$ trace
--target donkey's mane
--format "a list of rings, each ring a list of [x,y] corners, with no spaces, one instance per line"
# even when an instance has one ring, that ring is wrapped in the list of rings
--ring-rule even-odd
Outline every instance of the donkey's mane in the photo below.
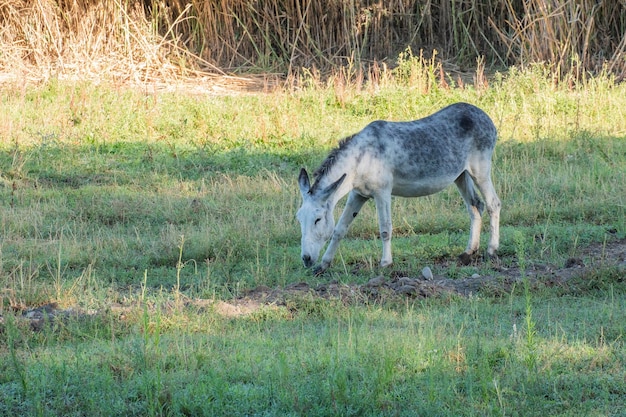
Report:
[[[351,135],[344,138],[339,142],[338,146],[331,151],[326,158],[319,167],[313,174],[313,175],[316,180],[311,188],[310,193],[314,193],[318,186],[320,179],[329,172],[336,162],[338,158],[337,158],[348,146],[355,135]]]
[[[340,141],[338,146],[331,151],[326,158],[322,163],[318,169],[314,172],[314,176],[318,179],[328,173],[333,166],[337,160],[337,158],[348,146],[351,141],[355,135],[351,135],[344,138]]]

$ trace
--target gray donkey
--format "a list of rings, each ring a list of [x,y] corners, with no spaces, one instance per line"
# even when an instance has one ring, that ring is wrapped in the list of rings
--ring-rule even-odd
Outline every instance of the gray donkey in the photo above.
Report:
[[[460,258],[465,264],[478,251],[484,206],[474,188],[475,183],[484,198],[490,218],[490,239],[487,254],[495,257],[499,244],[499,220],[501,203],[495,191],[491,178],[491,160],[497,137],[496,128],[488,115],[477,107],[464,103],[455,103],[423,119],[405,122],[374,121],[359,132],[342,140],[314,173],[315,181],[311,186],[307,171],[302,167],[299,177],[299,185],[303,200],[297,216],[301,226],[301,257],[306,268],[314,265],[324,244],[331,239],[320,263],[314,269],[314,273],[319,274],[328,268],[334,259],[340,241],[346,234],[349,226],[367,200],[373,198],[376,205],[383,248],[381,266],[392,265],[391,240],[392,233],[391,210],[391,196],[414,197],[430,195],[442,190],[454,182],[458,188],[466,204],[470,219],[470,234],[467,248]],[[336,226],[333,211],[338,201],[349,192],[348,200]]]

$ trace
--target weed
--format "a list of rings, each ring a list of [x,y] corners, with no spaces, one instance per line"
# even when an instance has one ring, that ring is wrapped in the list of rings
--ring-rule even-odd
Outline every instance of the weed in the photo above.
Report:
[[[525,324],[525,349],[524,362],[529,374],[534,377],[537,365],[537,355],[536,324],[533,317],[533,308],[531,290],[528,276],[526,274],[526,254],[524,238],[523,234],[518,232],[514,236],[516,244],[516,250],[519,270],[524,288],[525,308],[524,320]]]
[[[9,350],[12,368],[19,380],[23,395],[25,395],[28,391],[28,384],[25,367],[18,357],[18,348],[15,341],[19,339],[20,335],[13,317],[9,314],[6,321],[7,343]]]

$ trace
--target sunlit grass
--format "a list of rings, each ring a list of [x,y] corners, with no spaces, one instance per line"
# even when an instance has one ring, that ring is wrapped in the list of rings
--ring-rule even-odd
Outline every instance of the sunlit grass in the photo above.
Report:
[[[4,381],[3,392],[6,407],[35,415],[39,406],[43,410],[80,410],[98,415],[161,410],[156,414],[245,415],[261,408],[270,415],[300,414],[323,415],[338,413],[372,415],[389,412],[412,416],[415,410],[444,415],[499,415],[522,412],[526,415],[538,415],[538,408],[552,415],[572,415],[576,412],[618,414],[623,411],[624,348],[618,334],[624,310],[624,300],[608,302],[600,298],[589,298],[600,309],[590,310],[577,330],[561,326],[581,309],[567,299],[533,305],[537,325],[536,366],[530,369],[524,364],[527,351],[523,322],[524,300],[513,297],[494,302],[479,299],[408,303],[403,307],[342,307],[327,301],[308,313],[297,313],[287,321],[282,314],[254,315],[246,319],[226,320],[194,310],[164,313],[157,310],[142,319],[141,309],[133,326],[104,317],[98,336],[85,338],[86,327],[75,322],[49,333],[37,346],[17,354],[28,385],[26,392]],[[16,397],[7,396],[13,387]],[[94,389],[103,394],[92,397]]]

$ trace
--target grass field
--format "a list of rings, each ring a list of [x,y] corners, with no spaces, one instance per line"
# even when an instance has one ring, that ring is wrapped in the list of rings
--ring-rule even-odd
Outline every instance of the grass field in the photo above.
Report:
[[[396,70],[395,77],[377,85],[322,84],[313,79],[301,90],[251,94],[220,95],[146,91],[117,85],[53,81],[38,85],[4,85],[0,93],[0,296],[0,415],[219,415],[240,416],[327,415],[608,416],[626,415],[626,288],[623,265],[589,259],[585,248],[607,246],[626,238],[626,86],[601,76],[572,85],[554,83],[537,67],[496,76],[476,85],[439,84],[410,56]],[[456,100],[476,104],[492,116],[500,134],[494,158],[494,181],[502,202],[501,266],[520,268],[520,284],[507,291],[463,297],[451,295],[427,299],[394,296],[350,302],[301,294],[274,305],[262,305],[248,313],[226,318],[216,307],[219,302],[233,303],[257,287],[282,288],[304,281],[312,287],[334,280],[350,286],[399,271],[417,277],[424,266],[451,278],[500,273],[490,262],[461,267],[453,261],[466,245],[469,219],[454,187],[428,198],[393,201],[395,265],[386,270],[377,268],[380,253],[374,204],[364,207],[328,274],[314,278],[299,260],[299,228],[294,216],[300,201],[296,178],[301,165],[313,170],[338,140],[376,119],[408,120],[423,117]],[[585,274],[553,287],[528,280],[525,272],[537,266],[556,273],[573,257],[586,265]],[[64,313],[34,330],[27,314],[46,304]]]

